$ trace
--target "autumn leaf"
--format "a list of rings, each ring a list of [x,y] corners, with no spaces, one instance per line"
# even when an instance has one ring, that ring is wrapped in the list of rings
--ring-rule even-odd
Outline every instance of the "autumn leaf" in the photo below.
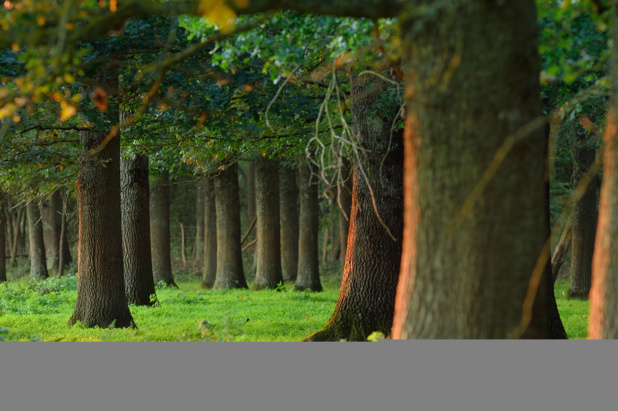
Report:
[[[106,92],[101,88],[97,86],[96,85],[94,94],[92,98],[94,103],[100,111],[105,111],[107,110],[108,102],[108,97]]]
[[[220,28],[222,32],[230,32],[234,26],[230,22],[236,18],[236,13],[230,7],[225,4],[224,0],[202,0],[198,9],[199,13],[214,23]]]

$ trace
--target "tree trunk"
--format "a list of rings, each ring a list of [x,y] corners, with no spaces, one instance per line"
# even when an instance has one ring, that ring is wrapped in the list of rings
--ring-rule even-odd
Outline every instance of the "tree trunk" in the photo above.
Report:
[[[283,281],[281,265],[280,216],[278,161],[262,158],[256,161],[256,169],[255,173],[256,191],[257,237],[257,247],[256,254],[257,264],[255,281],[253,285],[253,290],[268,289],[275,289],[279,283]]]
[[[392,338],[467,338],[482,339],[515,337],[536,338],[565,337],[553,296],[550,266],[549,220],[546,160],[548,139],[543,135],[540,98],[537,15],[534,0],[504,3],[479,1],[459,2],[444,7],[418,21],[402,21],[404,45],[407,49],[406,72],[405,190],[404,241]],[[490,178],[482,177],[503,144],[515,142]]]
[[[120,139],[117,135],[98,153],[90,155],[89,150],[98,148],[105,138],[107,132],[81,131],[80,138],[83,146],[79,164],[77,183],[79,210],[78,279],[77,299],[74,313],[67,324],[72,325],[79,321],[87,327],[135,327],[125,294],[122,246],[120,183]],[[99,70],[93,81],[110,90],[117,89],[117,72],[108,68]],[[109,107],[105,115],[109,116],[110,123],[115,124],[119,121],[118,109]],[[95,92],[90,89],[88,95]]]
[[[213,178],[205,178],[203,187],[204,189],[204,226],[203,277],[201,285],[204,288],[212,288],[216,280],[217,260],[217,222],[214,183]]]
[[[613,38],[611,69],[612,89],[611,102],[606,121],[606,128],[603,136],[604,146],[603,178],[601,189],[598,222],[593,260],[592,279],[590,294],[590,305],[588,329],[588,339],[618,339],[618,235],[618,182],[618,124],[617,120],[618,112],[618,10],[613,6],[612,15],[612,40]]]
[[[6,203],[3,192],[0,192],[0,282],[7,282],[6,269],[6,242],[7,220],[5,212],[6,208]]]
[[[193,255],[193,267],[197,272],[203,268],[204,261],[204,231],[205,227],[204,223],[205,215],[204,213],[205,209],[204,201],[205,182],[206,178],[202,178],[197,184],[196,199],[196,230],[195,241],[193,247],[194,250]]]
[[[333,314],[324,328],[310,336],[310,340],[364,340],[373,332],[377,330],[389,336],[392,324],[396,290],[399,273],[402,242],[403,218],[403,153],[402,132],[395,130],[391,136],[391,128],[399,107],[398,102],[384,101],[389,84],[374,75],[355,76],[351,77],[351,107],[353,119],[353,130],[367,155],[361,157],[361,162],[354,163],[352,203],[345,264],[340,294]],[[374,209],[374,199],[379,217]]]
[[[572,228],[572,220],[571,216],[569,216],[559,240],[558,244],[556,246],[552,255],[551,261],[552,271],[552,277],[554,282],[556,281],[560,270],[563,264],[569,248],[571,246]]]
[[[339,207],[339,233],[340,251],[341,255],[340,260],[342,264],[345,264],[350,219],[352,199],[353,181],[351,170],[351,163],[345,156],[343,159],[343,168],[341,172],[344,181],[338,185]]]
[[[316,171],[312,163],[308,163],[301,166],[299,190],[300,192],[300,207],[299,224],[300,228],[298,246],[299,251],[298,266],[298,275],[294,289],[301,291],[305,290],[318,291],[322,291],[322,287],[319,275],[318,246],[319,216],[319,208],[317,184],[317,179],[311,173]]]
[[[33,202],[28,202],[27,207],[27,212],[29,239],[30,273],[31,278],[45,279],[49,277],[46,260],[44,239],[43,232],[43,226],[39,206]]]
[[[60,241],[60,234],[62,227],[62,214],[63,200],[60,190],[55,190],[50,197],[41,203],[41,213],[43,225],[44,240],[46,247],[46,256],[51,262],[52,267],[57,268],[59,263]],[[71,263],[72,259],[67,240],[65,235],[62,248],[64,253],[64,260],[65,264]]]
[[[246,179],[247,187],[247,220],[250,224],[256,217],[256,202],[255,179],[255,161],[249,161],[247,165],[247,181]],[[254,248],[248,251],[249,259],[251,266],[251,272],[255,272],[255,265],[256,261]],[[256,239],[257,234],[257,226],[260,222],[256,222],[256,225],[247,239],[247,242],[250,243]]]
[[[281,247],[281,264],[283,281],[295,281],[297,276],[299,253],[299,219],[297,202],[299,193],[296,181],[296,169],[281,166],[279,169],[280,201],[280,225]]]
[[[594,177],[584,190],[582,196],[573,203],[572,218],[571,270],[568,293],[566,298],[588,299],[591,282],[592,260],[593,256],[597,221],[597,181]],[[588,133],[583,130],[577,136],[573,149],[573,188],[577,186],[596,158],[596,150],[590,144]],[[580,194],[573,192],[574,196]]]
[[[168,286],[177,287],[173,277],[171,263],[170,236],[170,190],[169,173],[165,172],[160,177],[152,179],[150,183],[150,225],[152,268],[155,285],[161,281]]]
[[[233,164],[219,173],[215,180],[216,221],[217,235],[217,248],[216,279],[213,288],[218,289],[247,288],[242,262],[241,245],[240,209],[237,164]]]
[[[11,254],[10,265],[12,267],[17,267],[17,256],[19,251],[18,246],[20,239],[20,229],[19,227],[25,207],[20,207],[17,212],[12,213],[13,219],[12,223],[13,231],[13,237]]]
[[[129,304],[151,306],[155,301],[150,297],[156,295],[153,276],[150,235],[149,184],[149,170],[148,157],[144,155],[139,155],[134,158],[122,158],[120,175],[121,183],[122,231],[123,261],[124,265],[125,290]]]
[[[68,246],[66,225],[67,203],[68,199],[65,193],[62,203],[61,226],[60,236],[59,243],[59,252],[58,273],[58,277],[62,277],[64,273],[65,264],[67,264],[66,258],[67,254],[70,258],[70,254],[68,250]]]

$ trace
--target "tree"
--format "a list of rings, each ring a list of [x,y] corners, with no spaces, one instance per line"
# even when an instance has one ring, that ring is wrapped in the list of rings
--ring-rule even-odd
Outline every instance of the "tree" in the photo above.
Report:
[[[204,212],[205,208],[204,203],[204,189],[205,180],[203,179],[197,182],[196,199],[196,233],[193,248],[193,266],[196,271],[203,267],[204,261],[203,250],[204,252],[204,221],[205,217]]]
[[[312,341],[345,339],[350,340],[365,340],[374,330],[389,335],[392,324],[402,244],[403,216],[403,143],[401,130],[393,130],[393,124],[399,111],[399,101],[390,94],[389,83],[371,74],[352,76],[350,97],[353,120],[353,134],[362,148],[353,167],[353,186],[351,211],[346,260],[340,293],[334,312],[325,327],[307,338]]]
[[[298,200],[298,188],[296,180],[296,173],[295,169],[282,165],[279,167],[280,213],[281,265],[283,281],[295,281],[297,276],[299,253],[299,223],[298,208],[297,204]]]
[[[202,282],[201,285],[204,288],[212,288],[216,280],[217,264],[217,228],[216,207],[214,185],[214,179],[207,177],[204,181],[204,226],[204,256]]]
[[[41,202],[41,213],[43,225],[43,229],[46,252],[47,257],[51,259],[51,266],[57,269],[59,265],[60,253],[62,247],[64,263],[68,264],[72,262],[72,257],[69,248],[66,234],[61,240],[60,235],[62,228],[62,213],[63,201],[61,191],[58,189],[53,192],[49,198]],[[60,241],[64,243],[60,247]]]
[[[217,231],[217,249],[216,278],[213,288],[218,289],[247,288],[247,285],[243,270],[240,237],[240,213],[237,163],[225,167],[215,178],[216,223]]]
[[[170,188],[169,174],[166,170],[158,177],[152,178],[150,182],[150,232],[152,264],[153,274],[155,283],[162,282],[168,286],[177,287],[173,277],[171,264],[170,245],[170,196],[169,192]]]
[[[257,247],[256,252],[257,266],[256,277],[252,288],[256,290],[267,288],[275,289],[279,283],[283,281],[281,266],[281,257],[279,193],[279,166],[277,160],[263,158],[256,161],[256,170],[255,174],[256,186],[256,213],[258,221],[257,228]]]
[[[114,138],[100,151],[96,151],[105,139],[109,129],[102,132],[92,131],[80,131],[82,150],[77,182],[79,209],[78,287],[75,310],[68,323],[72,325],[79,321],[87,327],[98,326],[104,329],[112,325],[118,328],[135,326],[128,304],[125,290],[122,245],[120,177],[120,141],[118,137]],[[107,95],[118,86],[118,71],[102,66],[92,78],[95,82],[108,90]],[[117,124],[119,115],[117,106],[109,107],[102,113],[107,115],[110,123]],[[86,90],[90,96],[96,95],[93,87]]]
[[[151,298],[155,293],[155,288],[152,265],[150,230],[149,187],[150,183],[148,157],[143,155],[138,155],[134,158],[126,157],[121,159],[120,169],[123,261],[125,285],[125,292],[129,303],[136,305],[151,305],[155,302]]]
[[[7,230],[6,217],[4,212],[6,206],[5,202],[4,193],[0,192],[0,282],[7,282],[6,269],[6,236]]]
[[[298,275],[296,280],[295,289],[299,291],[309,290],[314,291],[322,291],[322,287],[319,275],[318,242],[319,222],[319,206],[317,184],[317,180],[314,175],[316,167],[313,163],[302,164],[299,178],[300,204],[300,212],[299,219],[300,227],[298,245],[299,254],[297,271]]]
[[[33,278],[44,279],[49,277],[46,261],[45,247],[43,233],[43,225],[41,220],[41,216],[38,204],[32,201],[31,201],[26,204],[28,224],[30,254],[30,277]]]
[[[350,161],[344,157],[343,160],[343,167],[342,171],[343,181],[339,184],[338,191],[340,209],[339,210],[339,238],[341,254],[341,259],[342,264],[345,264],[346,257],[349,226],[351,210],[353,183],[352,185],[351,165]]]

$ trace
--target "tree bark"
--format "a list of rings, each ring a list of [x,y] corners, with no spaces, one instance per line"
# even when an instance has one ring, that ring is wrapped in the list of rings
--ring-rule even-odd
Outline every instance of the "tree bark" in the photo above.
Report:
[[[59,251],[58,274],[57,272],[58,277],[62,277],[64,273],[64,269],[66,264],[67,264],[65,255],[70,257],[70,254],[68,248],[67,234],[66,225],[67,203],[68,199],[65,193],[62,203],[61,226],[60,236],[59,243]]]
[[[120,183],[120,138],[116,135],[100,152],[90,155],[89,150],[98,148],[105,138],[107,132],[81,131],[82,152],[79,163],[77,183],[79,212],[78,274],[77,299],[75,309],[68,323],[72,325],[79,321],[87,327],[135,327],[125,292],[122,247]],[[109,68],[100,68],[93,81],[110,92],[118,87],[118,78],[117,71]],[[111,124],[117,124],[119,119],[118,108],[108,107],[106,114]],[[93,94],[94,90],[90,89],[87,94]]]
[[[168,286],[177,287],[173,277],[171,263],[170,236],[170,191],[169,172],[164,172],[161,176],[151,179],[150,184],[150,225],[151,245],[152,267],[155,285],[161,281]]]
[[[213,288],[218,289],[247,288],[247,285],[243,270],[241,248],[240,208],[237,164],[233,164],[222,171],[215,178],[216,223],[217,231],[217,258],[216,279]]]
[[[562,233],[558,243],[555,248],[551,259],[552,273],[552,277],[554,282],[556,281],[560,270],[563,264],[568,251],[571,245],[572,229],[572,220],[571,216],[569,216]]]
[[[6,252],[7,224],[6,225],[7,220],[5,212],[6,208],[6,203],[3,192],[0,192],[0,282],[7,282],[6,269]]]
[[[204,262],[204,231],[205,227],[204,223],[205,215],[204,213],[205,209],[204,201],[205,192],[205,178],[203,178],[197,183],[196,198],[196,230],[195,241],[193,247],[193,266],[194,270],[198,271],[203,268]]]
[[[351,76],[351,93],[350,97],[354,131],[366,155],[354,164],[352,202],[345,265],[339,298],[333,314],[324,328],[308,337],[309,340],[364,340],[373,332],[377,330],[389,336],[393,319],[396,289],[400,266],[403,224],[403,151],[402,132],[395,130],[391,136],[391,128],[400,104],[386,98],[388,83],[373,75],[355,76]],[[374,199],[378,214],[373,205]]]
[[[13,219],[12,223],[13,231],[13,237],[11,253],[10,266],[13,267],[17,267],[17,255],[19,250],[18,246],[20,239],[21,232],[19,227],[25,207],[20,207],[16,212],[12,213]]]
[[[39,206],[33,202],[28,202],[26,208],[27,208],[27,212],[29,239],[30,273],[31,278],[45,279],[49,277],[46,260],[45,248],[43,232],[43,226]]]
[[[155,302],[150,296],[156,295],[153,275],[152,262],[150,232],[149,187],[149,170],[148,157],[144,155],[138,155],[134,158],[122,158],[120,170],[122,222],[122,238],[125,290],[129,304],[149,306]]]
[[[322,291],[322,287],[319,275],[318,246],[319,218],[319,208],[317,184],[317,179],[312,175],[316,170],[312,163],[308,163],[301,166],[299,190],[300,192],[300,209],[299,222],[300,228],[298,246],[299,253],[298,264],[298,274],[295,286],[295,289],[299,291],[307,290],[316,291]]]
[[[256,161],[256,169],[255,173],[256,189],[257,239],[257,247],[256,254],[257,264],[255,281],[253,285],[253,290],[268,289],[275,289],[279,283],[283,281],[281,265],[280,216],[278,161],[262,158]]]
[[[598,222],[593,259],[592,282],[590,293],[590,305],[588,329],[588,339],[618,339],[618,235],[618,182],[618,129],[617,125],[618,107],[618,10],[613,6],[612,15],[612,40],[613,38],[611,69],[612,90],[610,106],[606,121],[606,126],[603,137],[604,147],[603,178],[601,188]]]
[[[247,206],[247,220],[250,224],[256,217],[256,202],[255,179],[255,161],[249,161],[247,165],[247,192],[246,196]],[[249,260],[251,267],[251,272],[254,272],[256,267],[255,249],[248,250]],[[256,225],[247,239],[247,242],[250,243],[256,239],[257,227],[260,221],[256,221]]]
[[[205,178],[204,185],[204,228],[203,277],[201,285],[204,288],[212,288],[216,280],[217,262],[217,224],[216,207],[214,185],[214,180],[211,178]]]
[[[50,197],[41,203],[41,212],[43,227],[44,238],[46,249],[46,256],[51,262],[51,266],[57,269],[59,264],[60,254],[60,249],[62,248],[64,255],[64,263],[69,264],[72,260],[66,236],[64,238],[64,243],[60,248],[60,233],[62,229],[62,214],[63,201],[60,189],[54,191]]]
[[[280,225],[281,247],[281,262],[283,281],[295,281],[297,277],[297,273],[299,256],[299,219],[297,202],[299,193],[296,181],[296,169],[281,166],[279,169],[280,203]]]
[[[342,182],[338,184],[338,198],[339,215],[339,230],[340,254],[340,261],[345,264],[349,228],[351,211],[353,184],[352,170],[350,161],[344,157],[343,159],[343,167],[341,173],[343,180]]]
[[[597,181],[594,177],[584,190],[582,196],[573,203],[572,218],[571,270],[567,298],[582,299],[588,299],[589,292],[591,284],[592,264],[596,232],[597,218]],[[582,130],[578,133],[573,149],[573,175],[572,180],[574,188],[578,185],[596,158],[596,150],[590,144],[588,133]],[[580,193],[573,192],[574,197]]]
[[[450,4],[418,21],[402,21],[406,76],[405,185],[405,224],[401,271],[392,336],[396,339],[415,338],[564,338],[565,334],[555,306],[549,260],[550,256],[548,194],[546,176],[547,139],[542,128],[540,96],[537,16],[534,0],[526,0],[502,5],[497,2],[472,1]],[[514,139],[521,135],[489,179],[482,176],[507,138]],[[488,182],[482,191],[477,189],[479,182]]]

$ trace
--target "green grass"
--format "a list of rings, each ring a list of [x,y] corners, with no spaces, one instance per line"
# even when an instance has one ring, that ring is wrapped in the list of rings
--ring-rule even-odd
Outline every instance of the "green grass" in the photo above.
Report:
[[[339,274],[326,274],[322,280],[325,291],[318,293],[291,291],[293,284],[286,284],[288,291],[212,290],[200,289],[198,276],[187,272],[180,272],[175,276],[180,288],[157,288],[157,294],[160,305],[156,307],[129,307],[139,329],[89,329],[80,324],[70,327],[66,325],[75,307],[77,280],[74,273],[60,279],[54,277],[44,281],[29,280],[23,276],[14,276],[10,282],[0,285],[0,340],[29,341],[249,341],[299,341],[323,326],[332,314],[338,295],[341,278]],[[577,339],[586,338],[588,301],[566,300],[564,296],[568,287],[568,279],[556,283],[556,295],[558,307],[569,338]]]

